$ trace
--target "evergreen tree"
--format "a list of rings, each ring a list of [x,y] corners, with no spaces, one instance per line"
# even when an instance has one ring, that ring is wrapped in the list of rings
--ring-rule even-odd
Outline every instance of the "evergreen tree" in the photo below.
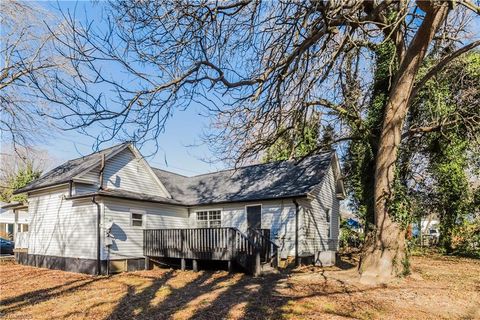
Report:
[[[33,163],[29,162],[19,167],[16,173],[7,178],[8,179],[1,184],[5,184],[0,187],[0,201],[5,202],[12,202],[17,201],[22,202],[27,200],[27,196],[24,194],[13,195],[12,193],[16,190],[25,186],[35,179],[39,178],[42,172],[35,169]]]

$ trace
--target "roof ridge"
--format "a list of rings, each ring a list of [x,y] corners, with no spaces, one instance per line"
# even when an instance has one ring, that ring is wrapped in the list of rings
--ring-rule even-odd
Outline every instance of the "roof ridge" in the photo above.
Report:
[[[129,144],[131,143],[130,141],[126,141],[126,142],[121,143],[105,148],[88,154],[80,157],[68,160],[65,162],[64,163],[71,161],[82,159],[92,155],[99,154],[108,150],[113,149],[119,147],[123,145]]]
[[[167,170],[151,166],[150,166],[153,170],[157,170],[165,172],[179,176],[186,178],[191,178],[188,176],[177,173]]]
[[[77,158],[70,159],[64,162],[63,162],[56,167],[54,169],[63,165],[69,162],[71,162],[77,160],[83,159],[87,157],[92,156],[96,154],[99,154],[108,150],[116,148],[126,144],[129,144],[130,142],[131,141],[126,141],[121,143],[120,143],[107,148],[96,151]]]
[[[270,162],[264,163],[259,163],[247,165],[236,168],[225,169],[208,173],[206,173],[195,175],[187,178],[201,177],[202,176],[214,174],[222,172],[232,171],[250,167],[269,165],[281,163],[286,163],[293,162],[303,157],[298,158],[283,160],[278,160]],[[334,154],[334,151],[328,150],[330,151],[326,151],[309,155],[305,157],[302,158],[306,159],[315,156],[330,154]]]

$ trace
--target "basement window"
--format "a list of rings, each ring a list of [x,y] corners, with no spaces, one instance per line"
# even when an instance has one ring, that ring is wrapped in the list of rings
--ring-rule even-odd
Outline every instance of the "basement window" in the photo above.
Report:
[[[144,212],[140,212],[134,211],[136,212],[131,212],[131,226],[136,227],[143,227],[144,225]]]
[[[216,228],[221,227],[221,210],[209,210],[207,211],[197,211],[196,213],[197,223],[197,227],[202,228]]]

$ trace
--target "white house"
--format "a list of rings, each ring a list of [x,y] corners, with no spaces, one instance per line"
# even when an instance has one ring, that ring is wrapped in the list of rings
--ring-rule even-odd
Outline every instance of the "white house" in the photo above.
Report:
[[[224,246],[225,250],[234,250],[238,253],[241,240],[248,246],[252,241],[250,230],[262,229],[268,232],[280,259],[290,258],[326,265],[333,264],[338,246],[339,220],[339,200],[345,196],[338,159],[334,152],[313,155],[299,162],[285,161],[255,165],[190,177],[150,167],[135,147],[128,142],[80,158],[68,161],[15,193],[28,193],[29,236],[27,245],[15,252],[17,261],[24,264],[87,273],[106,273],[107,267],[128,270],[143,269],[150,258],[184,257],[185,239],[172,256],[165,252],[173,252],[168,239],[157,239],[153,229],[161,229],[186,237],[179,229],[204,235],[195,246],[205,248],[204,240],[209,241],[210,259],[216,259],[214,253],[223,242],[222,233],[235,236],[237,249]],[[148,251],[145,246],[156,242],[164,244],[164,252]]]
[[[0,203],[0,237],[3,237],[12,240],[21,247],[26,243],[28,235],[29,220],[28,211],[28,207],[26,204],[19,202],[13,202],[11,203]]]

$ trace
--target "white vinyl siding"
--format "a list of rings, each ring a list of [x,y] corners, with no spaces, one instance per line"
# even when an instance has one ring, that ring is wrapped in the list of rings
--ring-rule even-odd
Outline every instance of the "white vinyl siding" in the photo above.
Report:
[[[97,184],[90,184],[78,183],[74,183],[72,193],[74,195],[78,195],[88,193],[92,193],[98,191],[99,187],[99,185]]]
[[[104,212],[103,220],[105,225],[110,222],[114,222],[111,231],[115,238],[110,250],[110,259],[119,259],[143,257],[143,229],[173,228],[188,228],[188,210],[184,207],[137,201],[108,198],[103,198]],[[132,213],[143,213],[143,227],[135,226],[132,225]],[[104,251],[101,258],[106,260],[106,255]]]
[[[276,242],[280,247],[282,257],[291,256],[295,255],[295,206],[291,200],[274,200],[270,201],[245,203],[236,203],[222,204],[221,211],[221,227],[234,227],[245,233],[247,230],[247,223],[246,206],[262,204],[262,220],[261,222],[262,228],[271,229],[271,234],[272,240]],[[201,207],[195,207],[191,209],[190,221],[190,225],[194,227],[198,226],[196,212],[200,211],[219,210],[219,208]]]
[[[15,223],[15,214],[13,210],[11,209],[7,209],[0,213],[0,223],[8,224],[12,224]]]
[[[64,198],[68,193],[68,187],[64,187],[46,190],[42,192],[33,194],[29,196],[29,213],[30,219],[28,253],[30,254],[91,259],[96,259],[96,207],[91,201],[91,199],[85,199],[72,201]]]
[[[83,181],[81,182],[74,182],[72,188],[72,194],[75,195],[80,195],[80,194],[96,192],[100,186],[99,184],[100,166],[98,166],[84,173],[78,177]],[[86,183],[81,183],[84,181]]]
[[[130,149],[126,149],[106,161],[104,173],[104,187],[112,189],[121,189],[134,192],[167,197],[163,190],[141,160],[136,158]]]
[[[340,204],[339,200],[336,196],[334,171],[332,167],[330,166],[322,183],[312,191],[312,199],[299,199],[299,203],[302,207],[299,224],[300,224],[299,236],[302,250],[307,254],[313,254],[322,251],[338,251],[339,222],[339,210]]]
[[[17,223],[28,224],[30,221],[30,217],[28,213],[28,209],[17,209],[15,211],[17,215]]]
[[[98,185],[99,183],[100,170],[100,166],[98,166],[85,173],[80,176],[80,177],[82,180],[86,180]]]

